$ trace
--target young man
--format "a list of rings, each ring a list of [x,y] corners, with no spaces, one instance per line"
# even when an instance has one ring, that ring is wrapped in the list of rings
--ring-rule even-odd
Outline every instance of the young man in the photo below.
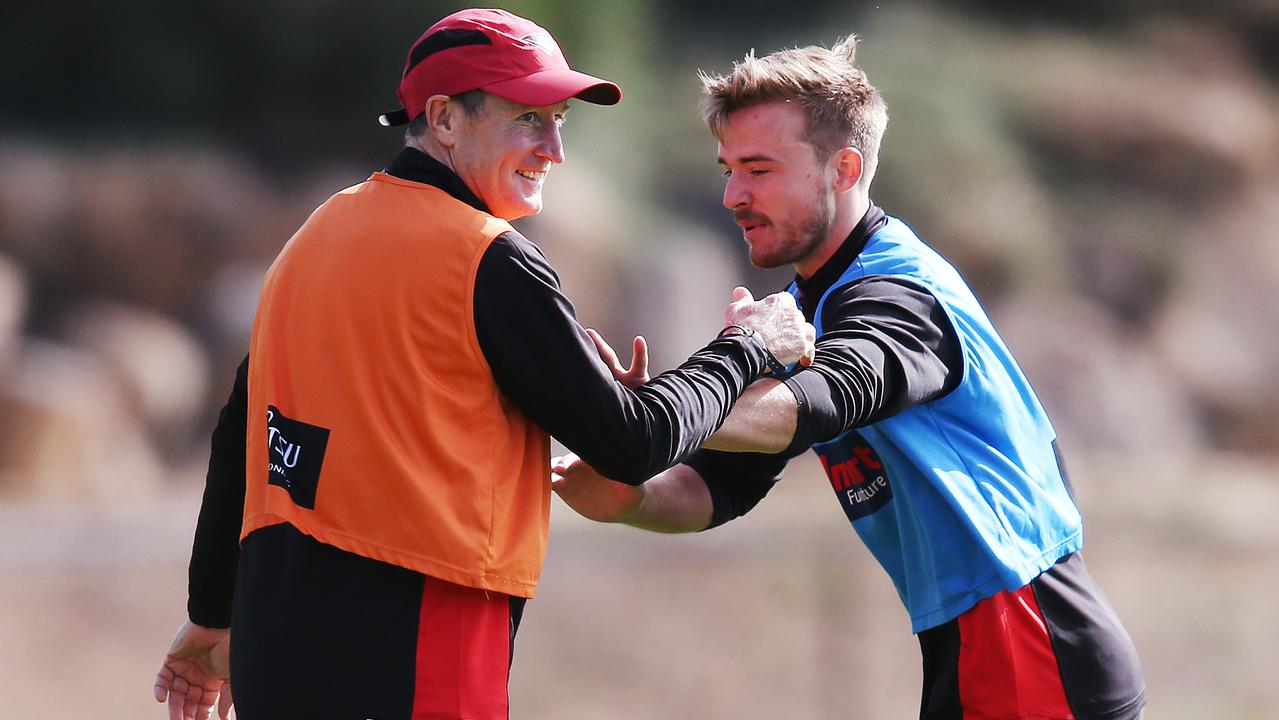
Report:
[[[385,171],[328,199],[289,241],[265,277],[247,360],[219,421],[191,564],[189,614],[158,674],[154,696],[169,703],[170,717],[205,717],[216,699],[225,718],[233,694],[242,720],[302,718],[507,718],[507,673],[524,600],[534,593],[545,551],[549,510],[549,433],[617,480],[637,484],[691,452],[720,424],[740,392],[772,362],[794,363],[812,352],[813,332],[787,294],[755,301],[739,287],[725,315],[729,328],[680,367],[635,392],[615,381],[600,360],[542,253],[507,222],[539,212],[546,172],[564,159],[560,130],[571,98],[609,105],[621,99],[617,85],[571,70],[549,33],[529,21],[499,10],[464,10],[435,23],[411,48],[398,92],[403,108],[382,118],[385,125],[409,124],[406,147]]]
[[[787,459],[811,447],[817,453],[850,523],[891,577],[920,640],[924,668],[922,718],[1076,718],[1122,720],[1141,715],[1145,688],[1132,642],[1082,564],[1082,525],[1057,454],[1054,432],[1033,391],[978,302],[957,272],[901,222],[872,205],[868,195],[888,114],[877,90],[855,64],[855,38],[849,37],[829,49],[810,47],[745,58],[725,77],[702,76],[708,99],[706,114],[726,177],[724,199],[760,267],[793,266],[798,276],[790,289],[820,333],[812,366],[783,380],[762,379],[751,386],[704,450],[638,488],[607,482],[574,456],[555,460],[553,486],[563,500],[588,517],[667,532],[696,531],[715,526],[751,510],[778,478]],[[600,352],[627,383],[643,382],[642,361],[626,375],[606,345]]]

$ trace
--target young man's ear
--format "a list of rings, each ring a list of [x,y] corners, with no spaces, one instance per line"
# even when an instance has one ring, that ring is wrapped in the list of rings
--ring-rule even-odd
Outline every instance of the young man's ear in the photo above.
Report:
[[[447,148],[451,148],[456,144],[458,127],[462,118],[463,108],[446,95],[439,94],[431,96],[427,101],[425,111],[428,129],[431,135],[440,146]]]
[[[835,173],[834,182],[834,189],[838,192],[845,192],[852,189],[861,179],[863,172],[863,157],[860,151],[853,147],[844,147],[837,151],[832,158]]]

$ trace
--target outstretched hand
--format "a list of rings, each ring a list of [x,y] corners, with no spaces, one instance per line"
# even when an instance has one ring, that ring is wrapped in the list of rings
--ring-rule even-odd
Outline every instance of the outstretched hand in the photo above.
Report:
[[[179,630],[157,674],[153,691],[156,702],[168,702],[169,720],[206,720],[216,700],[219,718],[228,720],[233,703],[229,669],[230,633],[228,629],[212,629],[186,622]]]
[[[644,490],[642,486],[632,486],[604,477],[575,454],[571,453],[553,458],[551,464],[552,488],[569,507],[584,517],[599,522],[624,522],[634,514],[643,502]]]
[[[643,336],[636,336],[633,341],[633,355],[630,366],[623,369],[617,354],[598,332],[588,327],[586,332],[595,345],[601,359],[610,370],[616,380],[632,390],[649,381],[648,366],[648,350],[646,342]]]

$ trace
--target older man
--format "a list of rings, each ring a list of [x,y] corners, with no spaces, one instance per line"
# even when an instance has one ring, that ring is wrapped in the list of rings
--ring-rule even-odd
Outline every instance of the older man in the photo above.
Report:
[[[403,109],[383,116],[383,125],[409,124],[405,149],[387,169],[325,201],[286,245],[265,278],[249,353],[218,426],[191,565],[189,614],[158,674],[155,693],[175,717],[205,716],[217,698],[224,717],[231,703],[230,678],[243,720],[297,718],[506,718],[508,666],[524,602],[534,591],[545,553],[549,503],[549,433],[616,480],[638,484],[691,452],[721,423],[739,394],[770,366],[794,362],[812,351],[813,331],[785,293],[756,302],[739,287],[726,313],[726,330],[682,365],[635,392],[616,381],[600,360],[542,252],[507,222],[539,212],[546,173],[565,158],[560,133],[570,98],[611,105],[621,99],[617,85],[570,69],[552,37],[532,22],[498,10],[465,10],[430,27],[411,48],[398,92]]]
[[[891,577],[919,638],[923,657],[922,718],[1030,718],[1126,720],[1140,715],[1145,691],[1135,649],[1112,609],[1083,566],[1083,528],[1056,451],[1055,433],[1033,391],[972,292],[957,272],[901,221],[884,213],[868,199],[887,117],[883,99],[854,61],[856,44],[851,36],[830,49],[810,47],[745,58],[726,76],[704,76],[708,122],[719,143],[719,161],[727,177],[724,199],[760,267],[792,266],[798,274],[790,289],[820,332],[813,366],[785,379],[762,379],[750,387],[706,447],[735,452],[702,451],[638,488],[609,482],[592,473],[589,463],[569,456],[555,461],[555,490],[586,517],[668,532],[697,531],[720,524],[753,508],[779,477],[788,457],[813,448],[851,525]]]

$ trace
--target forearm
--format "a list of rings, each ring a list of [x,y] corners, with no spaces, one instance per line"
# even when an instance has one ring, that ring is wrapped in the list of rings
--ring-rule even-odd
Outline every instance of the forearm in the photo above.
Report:
[[[716,338],[675,369],[661,375],[634,391],[617,382],[599,357],[592,340],[578,323],[572,304],[560,290],[553,269],[528,240],[509,232],[493,241],[477,269],[474,298],[476,337],[499,388],[525,415],[608,477],[635,485],[668,468],[697,448],[723,420],[735,400],[765,366],[766,351],[761,336]]]
[[[684,533],[701,531],[710,524],[713,512],[712,499],[709,490],[697,471],[686,465],[681,464],[672,467],[633,489],[640,493],[640,500],[634,511],[617,521],[646,531],[666,533]]]
[[[902,279],[872,278],[833,291],[824,304],[824,334],[817,344],[819,352],[812,365],[780,383],[771,379],[759,380],[745,391],[723,425],[703,447],[738,452],[748,451],[795,454],[815,443],[827,441],[850,428],[876,422],[914,405],[938,399],[958,384],[963,372],[963,357],[958,334],[936,299],[924,288]]]
[[[685,462],[658,474],[642,485],[632,486],[607,479],[575,455],[555,458],[552,463],[552,487],[564,502],[581,515],[595,521],[626,524],[649,531],[669,533],[696,532],[718,526],[751,510],[781,478],[787,458],[781,455],[698,450]]]
[[[768,378],[755,382],[745,390],[722,425],[702,446],[707,449],[736,452],[780,453],[791,445],[796,430],[799,407],[795,394],[781,382]]]
[[[245,446],[247,391],[247,358],[239,368],[233,389],[213,434],[206,484],[196,530],[188,573],[188,615],[192,622],[207,628],[224,628],[230,625],[231,603],[239,554],[239,539],[245,492]]]

